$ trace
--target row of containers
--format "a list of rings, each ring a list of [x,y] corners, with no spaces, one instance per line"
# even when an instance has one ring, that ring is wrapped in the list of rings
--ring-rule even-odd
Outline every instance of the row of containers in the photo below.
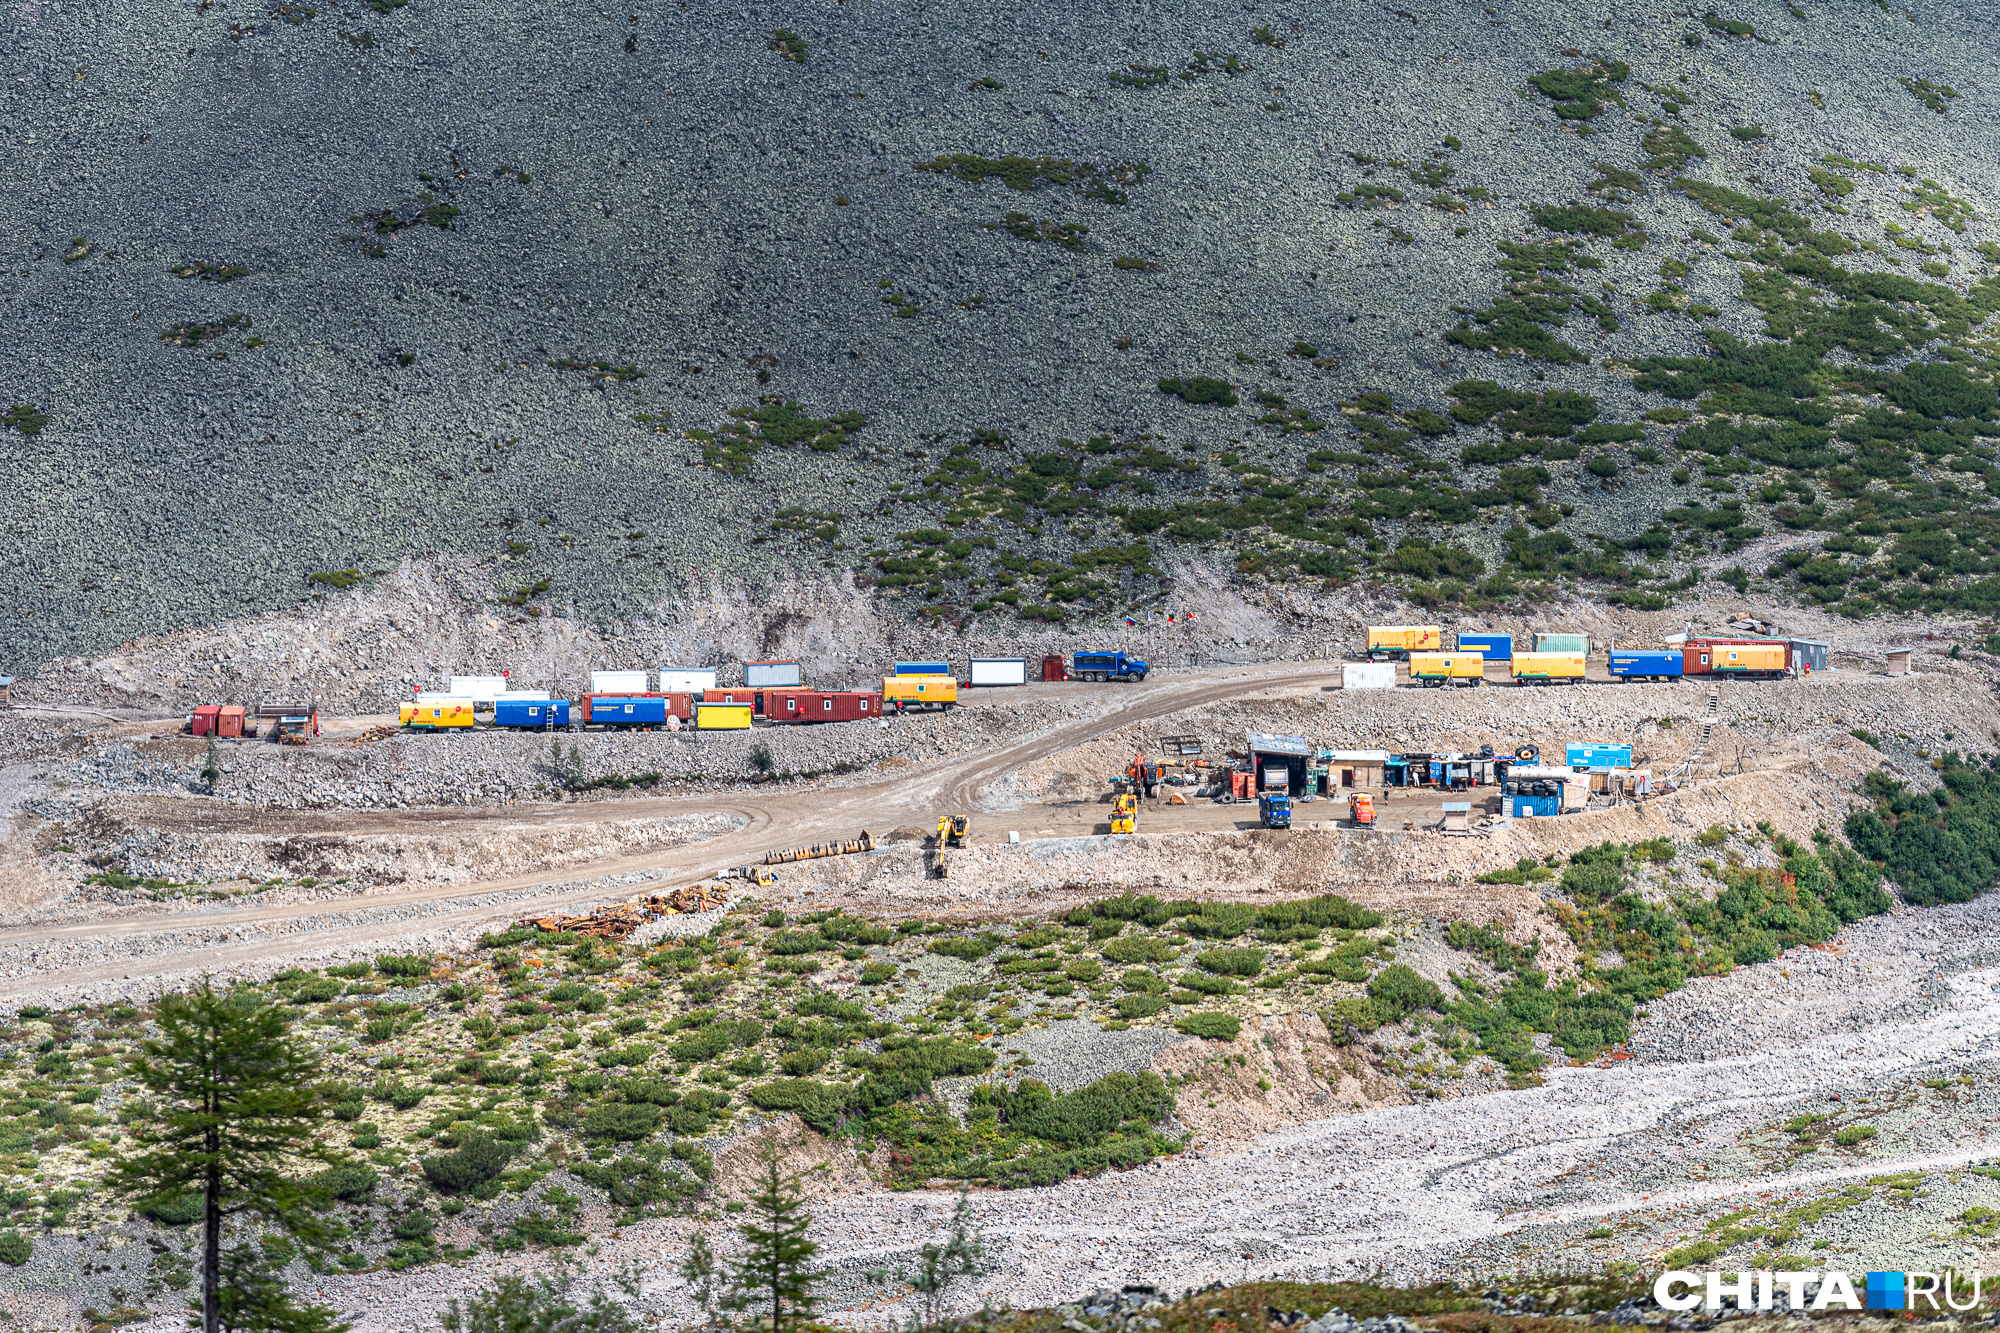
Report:
[[[759,721],[781,724],[862,721],[909,709],[940,710],[956,706],[961,683],[946,660],[896,662],[878,689],[821,689],[804,685],[802,665],[795,661],[744,662],[744,686],[719,686],[719,669],[669,667],[591,672],[589,691],[573,702],[543,691],[514,689],[508,676],[453,676],[445,689],[400,705],[400,726],[413,731],[448,731],[487,726],[516,730],[600,728],[611,730],[746,730]],[[1089,651],[1041,659],[1040,680],[1140,681],[1149,669],[1146,663],[1119,651]],[[1020,686],[1029,683],[1030,658],[972,658],[964,688]]]
[[[1631,744],[1606,741],[1569,742],[1561,765],[1546,761],[1538,746],[1522,745],[1507,753],[1484,747],[1477,753],[1315,749],[1303,737],[1252,733],[1248,737],[1248,772],[1242,774],[1245,798],[1274,789],[1296,794],[1338,797],[1364,791],[1424,787],[1450,792],[1497,788],[1504,812],[1518,816],[1556,815],[1585,808],[1591,796],[1632,798],[1650,793],[1651,771],[1635,767]]]
[[[1518,650],[1512,634],[1464,631],[1456,635],[1455,647],[1446,650],[1444,630],[1434,626],[1369,627],[1366,662],[1343,666],[1344,688],[1393,688],[1396,683],[1394,661],[1406,661],[1411,680],[1422,687],[1478,686],[1485,682],[1488,663],[1503,661],[1509,665],[1509,680],[1520,685],[1582,684],[1588,679],[1589,636],[1579,633],[1537,633]],[[1608,674],[1617,681],[1676,680],[1689,675],[1773,679],[1825,670],[1830,644],[1804,639],[1689,638],[1668,640],[1663,648],[1611,649],[1605,654]]]

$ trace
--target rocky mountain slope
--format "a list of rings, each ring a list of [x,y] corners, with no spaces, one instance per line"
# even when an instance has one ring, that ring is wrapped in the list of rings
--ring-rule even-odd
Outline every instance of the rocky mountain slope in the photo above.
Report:
[[[1187,608],[1170,575],[1192,561],[1283,585],[1394,582],[1427,603],[1500,608],[1543,600],[1558,579],[1643,610],[1672,605],[1695,566],[1863,617],[1881,609],[1981,612],[1993,603],[1991,313],[2000,308],[1990,11],[1941,3],[1733,1],[1727,12],[1534,6],[1015,6],[985,14],[920,2],[517,10],[446,0],[185,0],[170,7],[7,0],[0,16],[0,462],[0,522],[16,539],[0,659],[17,669],[350,586],[426,550],[498,563],[494,616],[666,617],[703,577],[743,587],[792,570],[843,581],[939,619],[1095,620],[1135,607]]]

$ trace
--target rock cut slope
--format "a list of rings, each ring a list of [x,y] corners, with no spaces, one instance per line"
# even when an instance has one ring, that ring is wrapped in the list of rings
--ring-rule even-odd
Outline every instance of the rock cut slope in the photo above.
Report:
[[[346,586],[430,549],[504,561],[495,613],[666,614],[693,570],[744,578],[826,566],[939,613],[1074,617],[1167,598],[1173,558],[1200,553],[1256,578],[1403,579],[1428,599],[1479,605],[1537,599],[1556,577],[1605,583],[1636,606],[1665,606],[1691,562],[1727,563],[1846,609],[1984,607],[1993,396],[1981,328],[1996,305],[1990,64],[2000,27],[1976,6],[1746,3],[1702,21],[1655,4],[1605,13],[1539,5],[1022,7],[972,16],[953,6],[637,4],[616,13],[419,0],[159,7],[13,0],[1,14],[0,163],[0,458],[11,471],[0,514],[20,549],[0,651],[17,668]],[[1913,354],[1957,364],[1893,374]]]

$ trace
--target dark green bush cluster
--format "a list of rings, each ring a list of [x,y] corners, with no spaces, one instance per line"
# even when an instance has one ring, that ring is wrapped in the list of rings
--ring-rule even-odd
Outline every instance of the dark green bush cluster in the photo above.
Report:
[[[1981,765],[1953,754],[1940,761],[1940,786],[1931,792],[1916,792],[1876,771],[1869,773],[1862,789],[1874,802],[1872,808],[1851,813],[1846,823],[1846,834],[1859,855],[1880,864],[1908,902],[1921,906],[1965,902],[1991,889],[2000,877],[2000,771],[1991,755]]]

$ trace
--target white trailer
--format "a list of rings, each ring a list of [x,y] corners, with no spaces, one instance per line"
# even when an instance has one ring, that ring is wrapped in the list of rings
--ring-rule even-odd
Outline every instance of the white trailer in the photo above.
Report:
[[[713,668],[687,668],[662,666],[658,670],[659,682],[658,689],[660,693],[684,693],[699,694],[705,691],[718,688],[718,671]]]
[[[745,686],[753,689],[764,688],[803,687],[801,664],[795,661],[744,662]]]
[[[1396,684],[1396,669],[1394,663],[1351,663],[1343,665],[1343,689],[1393,689]]]
[[[490,710],[496,700],[509,690],[509,681],[505,675],[490,676],[452,676],[445,693],[453,698],[471,700],[477,708]]]
[[[1028,662],[1026,658],[983,658],[975,657],[970,660],[970,675],[969,684],[973,687],[1021,686],[1027,683]]]
[[[648,693],[648,673],[645,669],[634,670],[594,671],[590,672],[590,694],[643,695]]]

